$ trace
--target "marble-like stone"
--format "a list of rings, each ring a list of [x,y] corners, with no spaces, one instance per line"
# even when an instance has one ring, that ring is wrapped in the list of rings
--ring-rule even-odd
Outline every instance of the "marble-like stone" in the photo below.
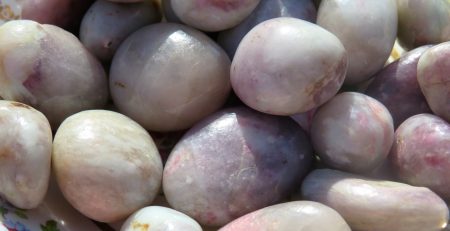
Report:
[[[137,210],[151,203],[158,193],[161,185],[162,169],[162,162],[154,142],[146,130],[126,116],[114,112],[99,110],[91,110],[78,113],[66,119],[56,133],[53,148],[53,167],[57,181],[65,197],[76,209],[89,218],[103,222],[110,222],[117,221],[126,217]]]
[[[294,201],[266,207],[248,214],[233,221],[222,228],[218,231],[258,231],[265,230],[288,231],[296,230],[307,231],[351,231],[351,229],[342,217],[333,209],[320,203],[309,201]]]
[[[108,83],[104,69],[94,56],[88,52],[74,35],[58,27],[51,25],[42,25],[32,21],[24,20],[16,20],[3,24],[0,28],[0,97],[4,99],[18,101],[32,106],[43,113],[49,120],[54,131],[64,119],[73,114],[83,110],[100,108],[106,105],[108,94]]]
[[[326,205],[336,210],[346,221],[350,226],[352,230],[359,231],[377,230],[416,231],[437,231],[443,229],[447,224],[449,216],[449,211],[444,201],[437,195],[429,189],[424,187],[416,187],[405,184],[390,181],[374,180],[336,170],[324,169],[319,170],[315,170],[306,177],[301,188],[302,195],[305,200],[312,200]]]
[[[387,60],[394,45],[397,34],[397,9],[395,0],[378,0],[374,1],[370,0],[325,0],[320,3],[317,19],[317,24],[335,34],[340,40],[348,53],[348,69],[344,84],[349,85],[357,84],[369,79],[374,74],[382,68]]]
[[[148,130],[155,131],[171,131],[187,129],[206,116],[220,108],[226,100],[230,90],[230,61],[226,53],[206,35],[189,27],[172,23],[160,23],[144,27],[133,34],[125,40],[119,48],[112,62],[110,76],[110,85],[112,98],[119,111],[127,115],[135,120]]]
[[[234,91],[241,100],[250,107],[265,113],[277,115],[291,115],[308,111],[323,104],[334,96],[342,86],[347,68],[347,56],[344,47],[336,36],[315,24],[295,18],[283,17],[268,20],[258,25],[247,34],[241,42],[232,61],[231,74],[231,83]]]
[[[49,122],[42,113],[27,105],[17,102],[0,100],[0,196],[16,207],[23,209],[29,209],[36,208],[43,200],[48,188],[51,164],[52,140],[52,134]]]

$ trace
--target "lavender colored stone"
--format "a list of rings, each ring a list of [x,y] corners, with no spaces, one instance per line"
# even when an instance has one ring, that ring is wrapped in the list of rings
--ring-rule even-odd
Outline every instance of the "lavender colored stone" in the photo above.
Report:
[[[294,201],[275,205],[264,208],[248,214],[233,221],[220,229],[218,231],[256,231],[267,230],[288,231],[292,231],[295,226],[295,230],[310,231],[351,231],[351,229],[342,217],[334,210],[329,207],[319,203],[310,201]]]
[[[95,56],[104,61],[110,61],[121,43],[133,32],[149,24],[153,23],[160,22],[161,16],[158,7],[149,1],[140,3],[126,4],[116,3],[105,0],[97,0],[86,13],[83,18],[80,29],[80,39],[84,46],[95,55]]]
[[[316,16],[317,12],[312,0],[279,0],[275,1],[271,0],[265,0],[260,2],[256,9],[243,21],[238,25],[228,30],[220,32],[218,36],[218,42],[226,51],[230,57],[233,57],[239,44],[247,33],[258,24],[269,19],[280,17],[292,17],[302,19],[314,23],[316,20]]]
[[[73,114],[84,110],[100,108],[106,105],[108,94],[108,85],[105,71],[96,58],[87,51],[75,36],[60,28],[50,25],[42,25],[32,21],[24,20],[16,20],[3,24],[0,28],[0,75],[0,98],[22,102],[34,107],[46,116],[55,130],[64,119]]]
[[[247,17],[257,6],[260,0],[182,0],[170,0],[170,6],[177,17],[184,23],[200,30],[213,32],[228,29],[237,25]]]
[[[450,72],[450,42],[445,42],[429,49],[420,57],[417,68],[417,80],[429,106],[434,113],[449,122],[450,122],[450,77],[448,73]]]
[[[373,77],[373,80],[365,91],[365,94],[374,98],[381,102],[389,111],[393,118],[395,129],[404,121],[413,115],[432,112],[431,111],[421,90],[417,78],[417,65],[422,54],[432,46],[423,46],[406,53],[397,60],[385,67]]]
[[[148,130],[157,131],[170,131],[187,129],[206,116],[220,108],[226,100],[231,88],[229,79],[230,67],[230,61],[225,52],[212,40],[204,34],[194,29],[182,25],[171,23],[160,23],[145,27],[134,33],[124,41],[118,50],[112,62],[110,74],[110,86],[112,98],[119,111],[131,117]]]
[[[402,181],[410,184],[429,188],[448,201],[450,200],[450,174],[447,169],[450,168],[450,125],[442,119],[436,116],[429,114],[420,114],[410,118],[400,125],[396,131],[394,144],[391,151],[391,161],[393,170]]]
[[[221,226],[245,214],[281,201],[287,197],[301,182],[302,178],[310,168],[312,157],[312,152],[308,139],[299,127],[289,118],[266,115],[246,108],[231,108],[216,113],[199,123],[189,131],[175,147],[169,157],[164,170],[163,181],[163,187],[166,198],[172,207],[196,219],[200,224],[210,226]]]
[[[236,94],[243,102],[254,109],[265,113],[277,115],[291,115],[308,111],[323,104],[337,93],[343,82],[346,73],[347,61],[346,51],[337,37],[317,25],[303,20],[292,18],[276,18],[265,21],[253,28],[244,38],[240,44],[232,63],[231,72],[231,83]]]
[[[388,155],[394,139],[394,131],[392,118],[388,110],[381,103],[374,99],[361,93],[351,92],[345,92],[336,96],[316,111],[311,127],[311,138],[314,149],[321,159],[325,164],[334,168],[355,173],[365,173],[369,172],[378,166],[385,160]]]
[[[437,231],[443,229],[447,224],[449,213],[448,209],[444,201],[437,195],[428,188],[420,187],[416,187],[405,184],[389,181],[374,180],[336,170],[324,169],[314,171],[307,176],[303,183],[301,190],[304,199],[315,201],[322,203],[336,210],[347,222],[353,230],[358,231],[386,230],[407,231]]]

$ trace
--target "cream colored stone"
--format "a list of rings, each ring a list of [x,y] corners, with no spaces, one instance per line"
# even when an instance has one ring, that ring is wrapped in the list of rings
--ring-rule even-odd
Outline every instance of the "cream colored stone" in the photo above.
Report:
[[[137,210],[151,203],[159,191],[162,175],[162,162],[156,147],[150,135],[139,125],[127,117],[115,112],[100,110],[92,110],[78,113],[65,120],[55,135],[53,151],[53,165],[59,186],[68,201],[82,213],[92,219],[103,222],[110,222],[117,221],[128,216]]]
[[[21,103],[10,101],[0,100],[0,196],[15,206],[24,209],[29,209],[37,207],[43,200],[48,187],[50,173],[52,142],[52,135],[49,123],[43,114],[29,106]]]

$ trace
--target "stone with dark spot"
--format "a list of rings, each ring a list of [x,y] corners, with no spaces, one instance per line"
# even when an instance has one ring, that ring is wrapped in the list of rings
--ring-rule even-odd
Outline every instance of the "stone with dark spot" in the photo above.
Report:
[[[97,0],[89,9],[84,16],[80,28],[80,40],[86,47],[92,53],[101,60],[107,62],[111,61],[118,47],[130,34],[143,27],[152,23],[158,23],[161,19],[161,14],[158,7],[154,5],[153,1],[145,1],[137,3],[129,3],[125,4],[104,0]]]
[[[18,102],[11,102],[11,105],[16,107],[20,107],[28,109],[32,109],[33,108],[25,104]]]

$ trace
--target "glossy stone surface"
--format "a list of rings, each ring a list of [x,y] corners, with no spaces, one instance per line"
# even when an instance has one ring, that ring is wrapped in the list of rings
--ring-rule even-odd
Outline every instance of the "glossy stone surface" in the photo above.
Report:
[[[324,103],[337,93],[343,82],[346,73],[347,61],[346,51],[336,36],[316,25],[303,20],[292,18],[274,18],[266,21],[253,28],[244,38],[240,44],[233,60],[231,70],[231,81],[233,89],[239,98],[246,104],[254,109],[265,113],[277,115],[290,115],[305,112]]]
[[[436,116],[429,114],[420,114],[410,118],[400,125],[395,134],[395,141],[391,151],[391,158],[393,169],[400,179],[405,182],[414,185],[428,187],[446,200],[450,201],[450,179],[448,169],[450,166],[450,125],[442,119]]]
[[[156,196],[160,189],[162,173],[162,163],[156,147],[151,137],[142,127],[127,117],[114,112],[99,110],[91,110],[78,113],[68,118],[60,127],[55,135],[53,149],[53,167],[57,181],[66,199],[78,210],[86,216],[92,219],[103,222],[112,222],[125,218],[138,209],[150,204]]]
[[[399,27],[398,36],[402,45],[410,49],[427,44],[434,44],[444,42],[450,40],[450,1],[434,0],[429,0],[425,1],[421,0],[397,0],[398,12],[398,23]]]
[[[383,68],[384,64],[389,57],[390,53],[395,41],[397,33],[397,10],[395,0],[378,0],[374,1],[360,0],[323,0],[320,5],[317,18],[317,24],[328,30],[337,36],[344,46],[348,53],[348,66],[347,75],[344,83],[347,85],[357,84],[367,80],[378,71]]]
[[[187,231],[202,231],[202,229],[198,223],[194,220],[188,216],[184,214],[172,209],[159,206],[151,206],[140,209],[129,217],[122,226],[121,231],[151,230],[158,231],[176,231],[180,230]]]
[[[73,114],[83,110],[105,107],[108,96],[107,79],[102,66],[83,46],[75,36],[64,30],[52,25],[42,25],[32,21],[24,20],[16,20],[3,24],[0,28],[0,96],[4,99],[18,101],[34,107],[46,116],[55,130],[64,119]]]
[[[392,118],[386,107],[376,100],[363,94],[354,92],[345,92],[336,96],[318,109],[313,118],[311,129],[311,138],[314,149],[324,163],[334,168],[355,173],[366,173],[372,170],[378,166],[385,160],[388,155],[394,139],[394,130]]]
[[[48,121],[42,113],[27,105],[17,102],[0,100],[0,196],[16,207],[23,209],[29,209],[37,207],[43,200],[48,188],[50,173],[52,145],[52,135],[50,126]]]
[[[373,76],[373,80],[365,91],[365,94],[374,98],[382,103],[389,111],[393,118],[395,129],[404,121],[413,115],[432,112],[431,111],[421,90],[417,78],[417,65],[422,54],[432,46],[422,46],[424,47],[417,48],[406,53],[397,60],[383,68],[380,72]]]
[[[186,26],[170,23],[160,23],[145,27],[134,33],[123,42],[112,61],[110,76],[110,87],[113,100],[119,111],[131,117],[148,130],[157,131],[170,131],[187,129],[207,115],[215,111],[223,105],[230,91],[229,75],[230,69],[230,61],[224,51],[212,40],[202,33]]]
[[[218,36],[218,42],[226,51],[230,57],[233,57],[240,42],[247,33],[258,24],[266,20],[279,17],[292,17],[301,19],[315,23],[317,11],[312,1],[310,0],[263,0],[251,14],[243,21],[236,26],[228,30],[220,32]]]
[[[171,0],[161,0],[161,5],[164,15],[165,20],[168,22],[178,23],[182,24],[181,20],[175,15],[175,13],[172,8],[171,4]]]
[[[133,32],[149,24],[158,22],[162,19],[158,7],[149,1],[140,3],[127,4],[115,3],[105,0],[97,0],[84,15],[80,30],[80,39],[83,44],[90,52],[103,61],[110,61],[121,43]]]
[[[449,101],[450,95],[450,75],[448,74],[450,71],[450,42],[445,42],[429,49],[420,57],[417,69],[417,80],[429,106],[434,113],[449,122],[450,122],[450,105]]]
[[[347,222],[353,230],[358,231],[385,230],[408,231],[436,231],[440,230],[446,226],[449,217],[449,211],[444,201],[437,195],[427,188],[421,187],[416,187],[400,183],[390,181],[372,180],[355,175],[335,170],[324,169],[314,171],[307,176],[302,185],[302,194],[305,199],[320,202],[336,210]]]
[[[286,198],[301,182],[302,177],[306,174],[310,167],[312,158],[312,152],[308,139],[299,126],[289,118],[272,116],[260,113],[247,108],[235,108],[225,109],[210,116],[189,130],[173,150],[165,166],[163,180],[163,187],[166,198],[172,207],[196,219],[200,224],[208,226],[221,226],[245,214],[278,202]]]
[[[320,203],[308,201],[294,201],[275,205],[264,208],[251,213],[237,219],[218,230],[221,231],[261,231],[265,230],[290,231],[294,230],[311,231],[351,231],[350,228],[342,217],[334,210]]]
[[[260,0],[170,0],[170,4],[175,15],[184,23],[200,30],[213,32],[228,29],[237,25],[247,17],[256,7],[259,4]]]

